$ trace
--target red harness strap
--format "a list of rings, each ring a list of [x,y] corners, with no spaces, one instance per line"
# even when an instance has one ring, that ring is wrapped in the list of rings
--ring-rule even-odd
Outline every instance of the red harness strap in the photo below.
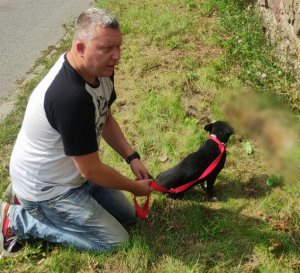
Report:
[[[200,180],[204,178],[208,175],[213,171],[220,161],[225,150],[225,144],[220,142],[215,136],[210,136],[208,139],[212,140],[217,143],[220,151],[220,153],[202,174],[197,179],[180,186],[175,188],[170,188],[169,190],[161,186],[154,180],[150,182],[150,185],[154,190],[166,193],[179,193],[184,191],[191,187],[195,184]],[[150,195],[148,195],[147,198],[146,202],[144,204],[142,209],[137,202],[136,197],[134,197],[134,200],[135,208],[139,217],[142,219],[147,219],[148,217],[149,206],[150,200]]]

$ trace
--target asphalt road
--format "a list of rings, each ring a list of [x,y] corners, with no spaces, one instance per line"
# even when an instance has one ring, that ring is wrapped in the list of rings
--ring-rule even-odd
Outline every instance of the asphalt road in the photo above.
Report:
[[[0,0],[0,39],[1,43],[0,50],[0,104],[4,102],[6,97],[9,97],[17,88],[17,81],[26,78],[26,74],[31,68],[40,55],[42,51],[48,48],[48,46],[56,44],[60,38],[62,38],[64,34],[63,24],[70,22],[84,10],[90,6],[91,0],[21,0]]]

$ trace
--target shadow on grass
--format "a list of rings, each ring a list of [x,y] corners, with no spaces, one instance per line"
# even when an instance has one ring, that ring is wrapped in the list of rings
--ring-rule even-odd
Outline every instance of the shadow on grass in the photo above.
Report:
[[[46,258],[43,267],[52,266],[57,272],[76,272],[83,268],[88,268],[89,263],[96,264],[97,270],[102,269],[106,272],[234,272],[238,268],[243,272],[257,272],[259,266],[286,257],[297,257],[299,250],[291,234],[273,229],[269,223],[259,218],[247,216],[243,212],[247,205],[242,202],[234,202],[235,206],[227,207],[224,201],[230,198],[237,199],[243,198],[248,199],[256,199],[264,196],[272,189],[265,184],[265,175],[251,177],[247,182],[236,181],[229,183],[219,181],[227,179],[221,178],[216,185],[216,192],[221,202],[213,203],[207,202],[206,193],[198,186],[191,189],[180,199],[172,199],[160,193],[153,193],[148,220],[144,222],[139,220],[136,226],[130,231],[132,238],[125,247],[108,254],[83,252],[51,244],[38,240],[28,241],[27,250],[19,261],[29,260],[25,265],[34,267]],[[3,266],[9,266],[14,261],[6,261]],[[81,261],[80,264],[72,262],[75,258]],[[90,257],[84,262],[85,257]],[[69,271],[65,267],[70,267]]]
[[[264,197],[272,191],[272,187],[268,186],[266,183],[266,181],[269,176],[267,174],[263,174],[259,175],[254,175],[247,180],[246,182],[242,182],[238,180],[224,182],[221,181],[226,179],[220,175],[220,179],[216,185],[216,194],[219,194],[220,198],[219,199],[223,201],[227,201],[229,197],[230,198],[242,198],[253,199]]]
[[[137,224],[131,231],[132,239],[122,248],[108,254],[83,252],[51,244],[37,240],[29,241],[23,259],[30,260],[30,266],[34,266],[47,257],[44,267],[56,268],[56,272],[77,272],[82,268],[88,267],[88,263],[97,261],[96,269],[110,268],[110,271],[102,272],[236,272],[232,269],[239,267],[243,272],[256,272],[256,267],[264,263],[263,257],[261,261],[255,260],[262,252],[269,257],[268,262],[283,256],[297,257],[299,251],[288,233],[273,230],[268,223],[258,218],[246,216],[242,213],[246,205],[241,205],[232,209],[216,206],[217,208],[208,207],[209,203],[202,203],[198,190],[193,190],[188,195],[181,199],[166,198],[163,194],[153,194],[149,217],[147,221],[138,220]],[[11,263],[7,260],[6,267]],[[278,246],[270,251],[274,245]],[[72,261],[76,259],[76,264]],[[70,266],[70,270],[65,269]]]
[[[227,202],[229,198],[238,199],[240,198],[253,199],[264,197],[272,191],[272,187],[268,186],[266,182],[268,175],[264,174],[261,175],[255,175],[251,177],[248,181],[242,182],[237,180],[228,182],[224,182],[221,180],[227,180],[222,175],[218,175],[221,176],[215,184],[214,192],[220,202]],[[199,183],[184,193],[175,195],[169,198],[177,199],[181,199],[193,201],[198,201],[205,202],[209,200],[206,193],[201,187]]]
[[[144,223],[140,223],[137,233],[144,238],[144,242],[152,252],[156,263],[163,263],[167,256],[179,261],[187,267],[192,268],[198,263],[205,267],[206,269],[210,269],[215,266],[221,266],[233,268],[249,263],[253,256],[257,247],[276,258],[281,257],[284,253],[288,256],[292,255],[296,256],[298,251],[296,246],[292,241],[288,233],[281,232],[271,229],[268,223],[258,218],[250,217],[242,214],[243,207],[239,207],[235,209],[215,209],[204,207],[200,204],[194,201],[182,200],[173,200],[162,198],[161,200],[153,203],[152,205],[150,218]],[[274,242],[276,242],[277,247],[270,252]]]

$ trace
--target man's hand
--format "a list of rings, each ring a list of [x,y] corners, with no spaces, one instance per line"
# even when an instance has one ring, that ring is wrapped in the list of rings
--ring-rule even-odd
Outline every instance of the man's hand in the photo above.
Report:
[[[145,196],[150,194],[153,190],[152,186],[151,188],[150,186],[150,182],[153,180],[151,179],[147,179],[143,180],[137,180],[132,183],[135,183],[133,190],[131,192],[136,196]]]
[[[149,174],[146,168],[143,164],[139,159],[134,159],[130,162],[130,166],[132,171],[136,176],[138,180],[145,179],[149,179]]]

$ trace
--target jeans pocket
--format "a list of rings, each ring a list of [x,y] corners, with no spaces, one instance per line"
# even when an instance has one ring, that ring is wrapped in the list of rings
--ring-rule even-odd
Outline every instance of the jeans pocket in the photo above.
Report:
[[[39,221],[45,223],[50,223],[50,222],[46,216],[45,215],[43,211],[40,207],[36,206],[33,206],[29,205],[24,207],[27,212],[33,217]]]
[[[80,196],[79,191],[82,191],[82,186],[80,187],[71,189],[64,193],[52,199],[43,202],[47,209],[51,214],[52,215],[53,213],[53,220],[51,216],[51,220],[54,222],[59,221],[63,221],[67,223],[72,223],[76,222],[76,213],[73,212],[78,209],[77,206],[77,202],[73,199]]]

